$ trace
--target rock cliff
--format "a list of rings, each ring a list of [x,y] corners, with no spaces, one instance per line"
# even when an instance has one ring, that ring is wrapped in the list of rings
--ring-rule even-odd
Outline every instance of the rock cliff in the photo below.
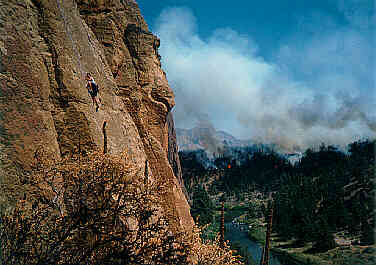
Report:
[[[145,171],[145,164],[153,178],[161,180],[168,184],[169,193],[161,198],[165,214],[170,221],[173,230],[181,231],[182,227],[191,227],[193,223],[187,202],[182,190],[181,171],[177,154],[176,139],[173,121],[170,111],[174,105],[174,96],[168,84],[165,74],[161,68],[160,57],[158,53],[159,39],[150,32],[134,0],[0,0],[0,134],[1,162],[3,166],[10,163],[24,170],[28,170],[36,152],[48,153],[52,157],[59,158],[78,150],[82,152],[104,148],[105,143],[102,128],[106,120],[106,145],[108,152],[116,154],[126,152],[134,174]],[[84,77],[85,72],[91,72],[99,86],[103,106],[96,112],[86,88]]]

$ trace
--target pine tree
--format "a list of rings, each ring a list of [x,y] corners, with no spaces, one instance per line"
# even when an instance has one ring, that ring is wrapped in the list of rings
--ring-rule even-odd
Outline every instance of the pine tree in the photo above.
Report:
[[[193,202],[191,210],[191,214],[194,219],[195,219],[199,216],[198,221],[199,219],[199,225],[203,225],[211,223],[213,219],[214,211],[213,203],[209,197],[209,196],[206,190],[200,185],[199,185],[194,189],[193,196]]]

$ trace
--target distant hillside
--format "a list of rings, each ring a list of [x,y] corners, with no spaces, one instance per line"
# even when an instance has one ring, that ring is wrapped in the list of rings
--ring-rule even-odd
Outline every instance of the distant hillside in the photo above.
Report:
[[[266,152],[269,152],[273,150],[289,160],[293,164],[297,162],[302,157],[302,153],[297,152],[289,153],[284,150],[280,149],[277,145],[258,143],[249,139],[250,140],[242,140],[238,139],[226,132],[218,130],[209,125],[202,127],[195,127],[191,129],[176,129],[177,143],[178,143],[179,151],[190,151],[205,150],[206,156],[200,152],[199,157],[203,165],[206,167],[210,164],[209,159],[225,155],[237,160],[243,160],[247,157],[247,153],[251,153],[257,150],[262,150]]]
[[[203,149],[208,151],[217,152],[226,147],[243,147],[250,146],[256,144],[250,140],[241,140],[236,138],[230,134],[223,131],[218,131],[210,126],[206,127],[197,127],[190,129],[176,129],[177,140],[180,151],[190,151],[194,150]]]

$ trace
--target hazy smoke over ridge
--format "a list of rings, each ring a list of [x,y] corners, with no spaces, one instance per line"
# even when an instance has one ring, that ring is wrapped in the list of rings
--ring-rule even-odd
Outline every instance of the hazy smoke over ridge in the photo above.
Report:
[[[304,147],[323,142],[333,144],[345,144],[362,137],[376,137],[376,99],[373,78],[374,74],[373,41],[370,27],[359,21],[358,16],[347,16],[348,27],[337,26],[330,18],[320,14],[313,14],[301,21],[301,32],[316,30],[309,37],[296,34],[280,47],[276,47],[276,52],[271,61],[265,61],[260,55],[260,49],[250,37],[242,36],[230,29],[217,29],[208,40],[201,39],[196,32],[197,25],[194,16],[188,8],[170,8],[163,11],[158,21],[157,32],[161,40],[162,65],[176,96],[175,119],[177,127],[187,128],[192,127],[207,116],[217,129],[223,129],[238,137],[256,139],[265,142],[274,142],[290,150],[296,145]],[[318,31],[316,28],[318,22],[325,24]]]

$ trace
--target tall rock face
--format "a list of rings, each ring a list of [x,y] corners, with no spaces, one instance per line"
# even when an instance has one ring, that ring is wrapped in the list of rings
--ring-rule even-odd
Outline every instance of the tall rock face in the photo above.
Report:
[[[169,188],[169,192],[161,198],[164,213],[170,221],[173,230],[180,231],[184,227],[191,227],[193,223],[185,196],[182,192],[181,171],[177,155],[176,140],[172,117],[170,111],[174,105],[174,97],[161,66],[158,51],[159,39],[150,32],[135,1],[129,0],[6,0],[0,0],[0,135],[1,161],[3,165],[11,163],[27,171],[37,152],[45,152],[58,159],[79,149],[83,152],[103,148],[104,142],[102,131],[103,124],[106,120],[107,147],[108,152],[116,154],[126,152],[134,174],[145,171],[146,164],[152,178],[162,180]],[[99,86],[103,106],[96,112],[86,88],[86,83],[83,77],[86,72],[91,72]]]

